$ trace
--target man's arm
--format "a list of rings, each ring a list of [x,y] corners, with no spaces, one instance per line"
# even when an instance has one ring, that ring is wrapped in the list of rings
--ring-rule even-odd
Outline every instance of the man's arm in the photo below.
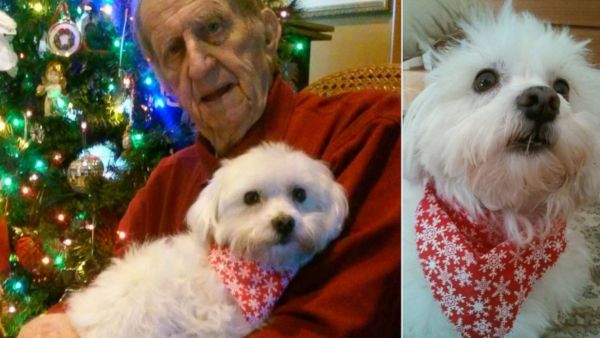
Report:
[[[260,338],[290,336],[297,337],[398,337],[400,327],[400,132],[399,117],[390,119],[382,117],[337,141],[341,146],[324,156],[324,160],[330,163],[338,180],[345,188],[349,197],[350,213],[345,230],[336,242],[299,272],[292,282],[264,328],[252,334],[251,338]]]

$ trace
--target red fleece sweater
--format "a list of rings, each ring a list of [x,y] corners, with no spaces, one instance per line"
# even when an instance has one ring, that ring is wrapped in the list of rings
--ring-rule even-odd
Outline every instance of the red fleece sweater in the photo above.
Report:
[[[277,76],[270,93],[266,110],[261,118],[225,157],[232,157],[263,141],[282,141],[326,162],[345,189],[349,198],[350,213],[341,237],[321,254],[299,271],[274,309],[267,326],[252,334],[253,338],[274,337],[398,337],[400,333],[400,99],[398,94],[369,91],[357,92],[326,98],[307,93],[294,94],[290,87]],[[186,212],[219,165],[219,160],[206,140],[199,138],[197,143],[161,161],[143,188],[136,194],[119,226],[119,230],[127,233],[127,240],[117,247],[117,255],[122,254],[127,242],[147,240],[185,230],[184,219]]]

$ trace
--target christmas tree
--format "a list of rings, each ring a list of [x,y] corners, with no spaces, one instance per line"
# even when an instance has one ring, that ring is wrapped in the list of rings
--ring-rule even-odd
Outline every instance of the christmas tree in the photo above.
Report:
[[[162,90],[150,67],[137,48],[131,28],[133,17],[130,1],[104,0],[59,1],[55,0],[11,0],[0,4],[0,58],[0,284],[0,336],[15,336],[24,323],[90,281],[110,260],[115,242],[126,238],[126,233],[116,233],[116,225],[134,194],[161,158],[194,142],[194,132],[188,118]],[[281,73],[292,82],[299,76],[293,58],[307,62],[307,38],[286,33],[280,47]],[[266,1],[275,10],[285,25],[298,14],[294,2]]]

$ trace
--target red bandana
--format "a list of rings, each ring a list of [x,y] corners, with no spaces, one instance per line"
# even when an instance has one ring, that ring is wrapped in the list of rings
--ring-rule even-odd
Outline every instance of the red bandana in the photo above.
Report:
[[[453,210],[437,196],[433,185],[429,183],[417,211],[416,238],[420,261],[425,276],[429,283],[433,296],[440,304],[443,312],[463,337],[502,337],[510,332],[520,307],[539,278],[555,263],[566,247],[565,224],[557,224],[555,232],[542,240],[535,240],[526,247],[519,248],[507,241],[503,240],[501,234],[489,231],[489,226],[469,220],[465,212]]]
[[[244,261],[234,256],[227,248],[212,248],[208,258],[212,268],[216,271],[224,285],[231,293],[237,301],[247,321],[252,325],[258,324],[266,319],[277,301],[295,274],[295,271],[289,270],[279,270],[253,262]]]

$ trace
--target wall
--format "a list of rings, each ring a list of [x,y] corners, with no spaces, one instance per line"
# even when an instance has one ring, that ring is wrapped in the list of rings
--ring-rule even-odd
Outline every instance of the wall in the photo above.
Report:
[[[312,41],[309,80],[309,84],[324,76],[343,69],[364,65],[390,63],[393,23],[391,11],[389,13],[364,15],[352,17],[309,19],[314,22],[334,26],[335,30],[332,34],[332,41]]]

